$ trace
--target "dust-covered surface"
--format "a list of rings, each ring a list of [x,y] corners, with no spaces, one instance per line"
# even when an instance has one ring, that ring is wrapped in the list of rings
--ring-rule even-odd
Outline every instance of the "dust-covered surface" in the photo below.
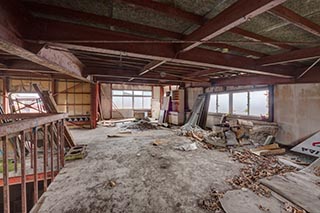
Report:
[[[88,156],[84,159],[67,163],[65,167],[50,186],[48,191],[43,195],[38,204],[33,210],[41,212],[159,212],[207,212],[198,206],[198,201],[213,189],[221,192],[232,188],[224,180],[239,172],[240,163],[233,161],[227,152],[220,152],[216,150],[206,150],[200,146],[194,151],[183,151],[175,149],[175,147],[192,142],[187,138],[177,136],[173,131],[165,129],[136,132],[115,138],[107,138],[107,134],[113,134],[117,133],[117,128],[102,128],[92,130],[73,130],[77,143],[88,143]],[[152,144],[157,140],[157,145]]]

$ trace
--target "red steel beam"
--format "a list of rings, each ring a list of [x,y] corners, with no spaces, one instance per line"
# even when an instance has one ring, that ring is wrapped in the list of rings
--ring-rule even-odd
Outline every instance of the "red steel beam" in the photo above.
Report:
[[[37,203],[38,199],[38,161],[38,149],[37,151],[38,145],[38,129],[36,126],[33,130],[33,149],[34,154],[33,159],[34,159],[33,168],[34,177],[33,186],[33,204],[35,205]]]
[[[250,55],[260,57],[264,57],[268,55],[266,54],[251,50],[242,48],[235,46],[223,43],[207,43],[209,44],[205,44],[209,46],[216,47],[226,49],[240,53],[247,54],[245,55]]]
[[[285,7],[280,5],[270,10],[271,13],[293,24],[302,29],[319,37],[320,35],[320,25],[314,23],[306,18],[303,17],[289,9]]]
[[[9,185],[15,185],[22,184],[22,176],[16,176],[14,177],[9,177],[8,181]],[[34,174],[29,174],[25,176],[25,181],[26,183],[30,183],[34,182]],[[37,176],[38,181],[40,181],[44,180],[44,173],[38,173]],[[52,179],[52,177],[51,172],[48,172],[47,175],[47,179]],[[0,187],[3,187],[4,185],[4,180],[2,179],[0,179]],[[54,175],[55,177],[58,173],[58,171],[54,171]]]
[[[295,82],[294,79],[290,79],[278,78],[270,76],[235,76],[237,77],[226,78],[214,79],[211,83],[215,86],[235,86],[254,85],[265,85],[284,84],[293,83]]]
[[[293,69],[287,69],[283,66],[270,69],[263,67],[256,66],[255,61],[251,59],[234,55],[224,54],[213,51],[197,48],[191,51],[177,55],[176,55],[172,45],[165,43],[146,43],[142,45],[135,43],[116,43],[118,42],[110,43],[88,43],[82,43],[81,48],[88,50],[88,48],[92,50],[97,47],[101,49],[109,49],[134,53],[139,54],[139,56],[150,60],[160,60],[179,61],[178,63],[189,61],[195,65],[199,65],[199,63],[206,63],[204,66],[214,67],[224,69],[232,69],[245,72],[250,72],[258,74],[270,74],[285,71],[281,74],[291,75]],[[143,41],[146,39],[136,36],[134,36],[123,33],[119,33],[106,30],[101,30],[94,28],[62,22],[48,20],[43,22],[43,25],[40,24],[37,29],[24,36],[29,39],[50,41],[69,40],[100,40],[98,39],[113,41]],[[65,47],[69,45],[65,44],[60,46]],[[102,50],[94,50],[97,51],[104,51]]]
[[[229,7],[217,15],[217,16],[210,20],[193,32],[185,37],[185,40],[193,40],[198,42],[190,44],[185,44],[181,45],[180,51],[183,52],[190,50],[200,45],[205,41],[207,41],[222,34],[227,31],[245,22],[249,19],[269,10],[274,7],[280,5],[287,0],[263,0],[255,1],[239,0],[233,4]]]
[[[149,34],[152,35],[157,35],[165,37],[174,38],[178,39],[182,37],[182,34],[170,31],[159,28],[153,27],[126,21],[121,20],[89,13],[87,13],[70,9],[51,5],[43,4],[35,2],[25,2],[24,4],[29,10],[55,16],[61,16],[65,18],[82,20],[88,22],[100,24],[114,26],[122,28]]]
[[[275,55],[269,56],[256,60],[258,65],[274,65],[292,62],[307,60],[311,59],[320,58],[320,45],[319,47],[315,47],[302,49],[289,52]]]
[[[2,149],[3,161],[2,160],[3,166],[3,203],[4,213],[10,213],[10,195],[9,184],[9,180],[8,161],[8,149],[7,145],[9,144],[8,135],[7,135],[3,137],[2,145]]]
[[[238,27],[236,27],[231,29],[230,28],[230,32],[240,35],[241,35],[251,40],[258,41],[260,41],[269,46],[271,46],[277,48],[281,48],[291,50],[297,49],[296,47],[289,45],[281,43],[273,39],[257,34],[254,33],[246,30],[244,30]]]
[[[21,135],[20,144],[20,149],[21,153],[20,157],[21,165],[21,174],[20,178],[21,188],[21,211],[22,213],[26,213],[27,211],[27,197],[26,192],[27,194],[26,185],[26,171],[25,152],[25,131],[22,131]],[[9,185],[11,184],[12,186],[12,181],[13,180],[9,179]]]

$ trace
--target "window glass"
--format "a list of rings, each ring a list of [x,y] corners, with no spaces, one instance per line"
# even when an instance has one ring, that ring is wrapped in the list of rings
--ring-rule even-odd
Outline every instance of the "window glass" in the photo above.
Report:
[[[152,96],[152,92],[150,91],[143,91],[143,96]]]
[[[115,96],[113,97],[112,98],[113,104],[117,109],[121,109],[123,107],[122,102],[122,97],[119,97]]]
[[[123,95],[132,95],[132,92],[134,91],[128,90],[124,90],[123,93]]]
[[[217,96],[216,94],[212,94],[213,95],[210,95],[209,110],[207,111],[215,113],[217,112]]]
[[[134,97],[134,109],[142,109],[143,107],[143,98],[141,97]]]
[[[137,96],[142,96],[142,91],[134,91],[134,95]]]
[[[239,93],[233,93],[233,114],[240,115],[248,115],[248,92],[243,92]]]
[[[123,109],[132,109],[133,106],[132,101],[132,97],[125,97],[124,95],[123,100]]]
[[[229,94],[218,94],[218,113],[229,113]]]
[[[121,90],[113,90],[112,93],[114,95],[123,95],[123,91]]]
[[[151,97],[144,97],[143,100],[143,109],[151,109]]]
[[[263,90],[265,91],[258,91],[250,92],[250,115],[255,116],[264,116],[268,117],[268,108],[269,106],[268,101],[269,97],[268,90]]]

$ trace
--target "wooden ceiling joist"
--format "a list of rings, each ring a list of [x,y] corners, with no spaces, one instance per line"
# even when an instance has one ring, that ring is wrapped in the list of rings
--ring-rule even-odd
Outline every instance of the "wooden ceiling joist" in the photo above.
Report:
[[[274,7],[280,5],[287,0],[263,0],[255,1],[239,0],[220,13],[215,17],[204,24],[187,36],[186,35],[185,40],[192,40],[197,42],[189,44],[182,44],[179,52],[184,52],[192,49],[200,45],[205,41],[211,40],[211,39],[220,35],[235,27],[236,27],[245,22],[249,19],[269,10]]]

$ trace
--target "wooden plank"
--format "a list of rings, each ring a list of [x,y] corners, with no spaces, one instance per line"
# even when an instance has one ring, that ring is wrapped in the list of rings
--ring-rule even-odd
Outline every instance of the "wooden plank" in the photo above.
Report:
[[[38,94],[44,105],[48,113],[58,113],[58,108],[55,101],[53,97],[49,91],[42,91],[38,85],[37,84],[33,84],[33,86],[35,90]],[[74,140],[73,137],[66,124],[65,123],[64,134],[65,140],[70,148],[74,146],[75,146]]]
[[[267,213],[265,212],[272,213],[278,213],[282,212],[284,213],[285,211],[283,207],[283,203],[278,200],[272,196],[268,198],[263,196],[259,196],[257,195],[253,192],[249,190],[245,191],[241,190],[234,190],[232,191],[227,191],[222,198],[219,199],[223,208],[226,213]]]
[[[0,137],[6,136],[7,135],[12,134],[25,130],[49,123],[58,120],[63,119],[67,117],[67,114],[56,114],[54,115],[46,116],[42,117],[38,117],[35,119],[27,119],[19,121],[12,123],[7,123],[2,125],[0,129]]]
[[[319,212],[320,206],[319,198],[320,196],[320,187],[318,183],[320,182],[320,177],[315,176],[315,175],[299,171],[301,172],[296,172],[288,173],[282,176],[280,175],[274,176],[269,180],[265,178],[259,181],[264,185],[287,199],[293,203],[301,207],[309,212],[315,212],[313,213]]]

